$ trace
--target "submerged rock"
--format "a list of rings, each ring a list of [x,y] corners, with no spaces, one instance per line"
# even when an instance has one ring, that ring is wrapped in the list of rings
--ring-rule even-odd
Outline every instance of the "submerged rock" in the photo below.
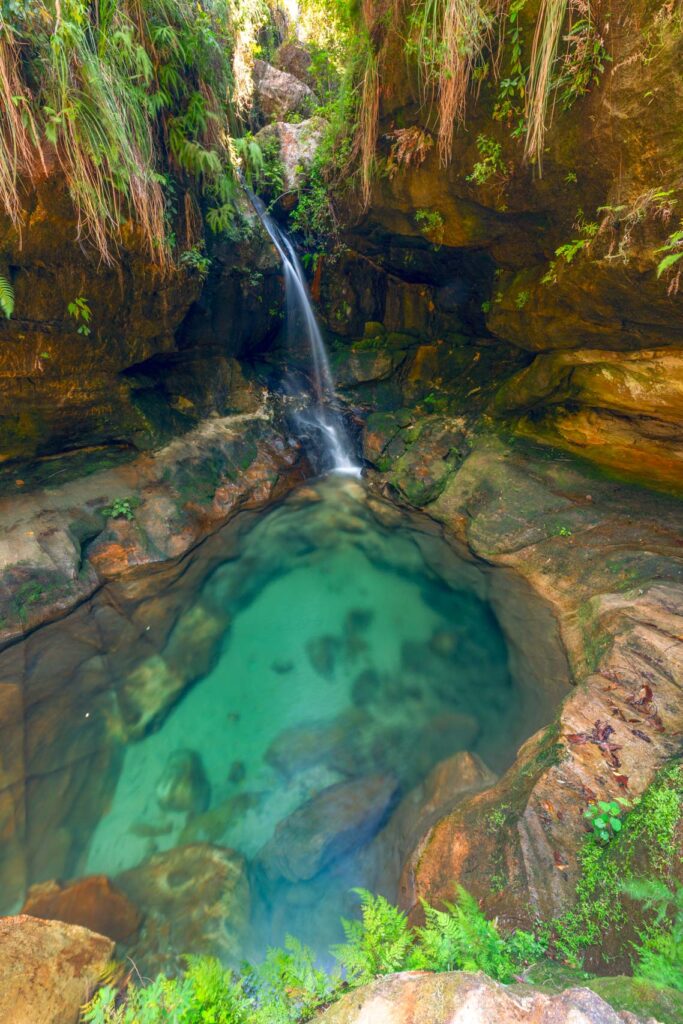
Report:
[[[206,810],[210,800],[210,785],[201,758],[195,751],[188,749],[180,749],[170,755],[156,786],[156,796],[159,806],[164,810],[196,814]]]
[[[289,778],[317,764],[325,764],[346,774],[351,761],[358,769],[359,743],[362,728],[366,720],[362,713],[351,710],[333,720],[306,723],[285,730],[278,735],[267,750],[265,760],[283,776]]]
[[[306,650],[309,660],[315,671],[325,678],[330,679],[334,676],[337,659],[341,646],[341,642],[337,637],[326,635],[311,639],[306,646]]]
[[[587,988],[572,988],[553,995],[525,986],[503,986],[481,973],[454,972],[437,974],[418,972],[403,972],[385,977],[347,995],[320,1016],[320,1024],[416,1024],[509,1024],[656,1024],[653,1018],[637,1017],[629,1012],[617,1012],[597,994]]]
[[[271,840],[261,852],[260,860],[270,878],[281,877],[293,882],[309,879],[333,863],[363,846],[373,836],[384,820],[396,795],[397,785],[395,778],[389,775],[376,775],[334,785],[322,791],[288,817],[279,823]]]
[[[144,922],[138,943],[129,950],[131,957],[148,972],[177,970],[183,954],[212,954],[234,963],[241,957],[241,948],[250,913],[250,893],[244,858],[234,850],[202,843],[178,846],[167,852],[157,854],[138,866],[116,877],[116,883],[143,912]]]
[[[83,927],[51,920],[44,920],[23,915],[0,918],[0,1021],[7,1024],[76,1024],[80,1019],[80,1008],[93,992],[113,954],[114,942]]]
[[[141,916],[136,906],[104,875],[94,875],[78,879],[65,885],[53,880],[32,886],[29,891],[21,913],[37,918],[48,919],[81,926],[117,942],[129,940],[140,928]]]

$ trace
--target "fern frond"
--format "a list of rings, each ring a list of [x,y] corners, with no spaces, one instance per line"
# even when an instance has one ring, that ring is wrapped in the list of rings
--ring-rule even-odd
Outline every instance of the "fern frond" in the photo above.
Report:
[[[14,303],[15,299],[14,290],[8,279],[0,274],[0,308],[8,319],[11,317],[14,309]]]

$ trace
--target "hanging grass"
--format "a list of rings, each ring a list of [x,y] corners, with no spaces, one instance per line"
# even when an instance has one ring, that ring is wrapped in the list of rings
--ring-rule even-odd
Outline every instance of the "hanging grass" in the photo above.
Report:
[[[107,263],[115,258],[125,224],[133,220],[153,261],[167,267],[173,256],[169,217],[173,204],[168,175],[169,169],[183,188],[195,182],[215,207],[226,206],[233,169],[230,158],[230,129],[237,125],[232,99],[243,85],[234,66],[236,33],[255,35],[267,14],[266,0],[203,0],[202,5],[186,0],[57,0],[53,3],[37,0],[12,7],[12,14],[0,20],[0,204],[20,230],[22,184],[56,161],[62,170],[77,213],[79,237],[91,243]]]

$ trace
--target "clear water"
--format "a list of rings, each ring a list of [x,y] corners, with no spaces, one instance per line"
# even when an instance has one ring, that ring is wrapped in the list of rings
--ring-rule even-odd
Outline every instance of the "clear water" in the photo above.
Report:
[[[421,834],[414,816],[424,804],[419,788],[435,765],[462,750],[476,754],[492,773],[500,774],[512,761],[519,743],[547,721],[562,684],[548,691],[549,680],[564,678],[544,643],[553,629],[505,570],[485,571],[459,558],[427,517],[410,516],[366,493],[359,481],[337,475],[295,491],[281,504],[260,514],[245,511],[183,559],[112,583],[69,615],[45,626],[0,653],[0,694],[22,692],[15,719],[3,719],[0,760],[0,910],[10,913],[21,908],[28,884],[105,872],[126,890],[147,915],[144,934],[130,951],[142,970],[173,969],[180,953],[214,951],[228,960],[243,956],[256,959],[291,931],[322,954],[341,937],[339,919],[358,909],[352,886],[372,887],[395,899],[401,864]],[[234,900],[222,880],[218,848],[237,851],[246,871]],[[493,604],[511,639],[506,644]]]
[[[292,932],[322,952],[340,937],[339,916],[354,911],[350,886],[377,883],[377,864],[370,879],[367,849],[397,803],[438,761],[463,748],[478,754],[492,771],[501,772],[511,761],[518,743],[542,723],[546,712],[537,699],[529,701],[510,671],[507,645],[489,605],[473,590],[472,573],[432,530],[421,531],[390,507],[371,502],[357,481],[336,477],[299,491],[281,506],[259,518],[240,541],[240,552],[217,566],[196,595],[197,605],[230,617],[215,667],[183,696],[157,732],[126,746],[116,790],[90,841],[81,873],[104,872],[111,876],[187,839],[206,840],[241,851],[248,860],[254,913],[244,954],[257,956]],[[336,855],[327,856],[310,877],[310,864],[290,878],[278,873],[278,857],[290,851],[273,847],[273,832],[282,821],[334,785],[361,780],[357,798],[362,805],[364,780],[380,775],[383,797],[344,840]],[[194,750],[208,781],[193,812],[166,809],[159,805],[158,783],[174,750]],[[397,882],[388,864],[380,884],[390,896]],[[314,842],[297,832],[299,862]],[[140,821],[152,826],[154,839],[139,834]],[[207,832],[203,813],[218,809]]]

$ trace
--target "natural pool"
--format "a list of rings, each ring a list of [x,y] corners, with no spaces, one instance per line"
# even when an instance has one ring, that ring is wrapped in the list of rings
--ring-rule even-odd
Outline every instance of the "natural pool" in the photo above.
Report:
[[[348,478],[333,477],[299,489],[265,515],[243,514],[167,574],[146,574],[109,589],[61,623],[51,624],[0,658],[0,677],[21,661],[26,681],[25,715],[33,760],[28,759],[22,879],[16,843],[4,847],[5,871],[21,900],[26,882],[102,873],[115,878],[137,903],[152,900],[157,929],[140,943],[178,954],[195,939],[184,923],[210,899],[213,931],[197,942],[227,957],[256,956],[290,932],[322,951],[340,937],[339,916],[354,913],[352,886],[370,886],[395,896],[401,862],[415,840],[409,824],[425,779],[437,764],[449,758],[449,784],[457,791],[461,763],[452,756],[466,750],[482,785],[509,766],[520,742],[547,721],[564,681],[541,685],[540,672],[516,644],[515,631],[536,613],[517,584],[505,575],[487,573],[457,555],[429,520],[405,515]],[[440,793],[440,811],[447,811],[448,793]]]

